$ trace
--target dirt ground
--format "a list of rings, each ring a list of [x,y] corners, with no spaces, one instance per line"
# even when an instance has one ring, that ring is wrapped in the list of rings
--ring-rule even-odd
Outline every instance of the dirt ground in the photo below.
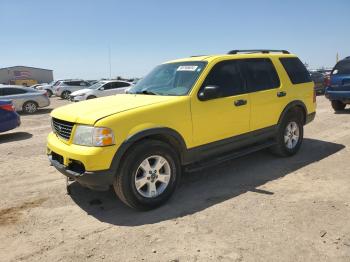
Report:
[[[51,107],[33,115],[22,115],[22,127],[0,135],[0,261],[218,261],[350,261],[350,110],[335,115],[326,98],[318,97],[318,107],[316,120],[305,127],[305,139],[300,152],[292,158],[278,158],[264,151],[253,154],[201,172],[185,174],[182,184],[168,204],[156,210],[148,212],[137,212],[125,206],[118,200],[113,192],[94,192],[73,183],[71,196],[67,195],[64,177],[49,165],[46,155],[46,137],[51,128],[49,114],[52,108],[69,103],[53,97]]]

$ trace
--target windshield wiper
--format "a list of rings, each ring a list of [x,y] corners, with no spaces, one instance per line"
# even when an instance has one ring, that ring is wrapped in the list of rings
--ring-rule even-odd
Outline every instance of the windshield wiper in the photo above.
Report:
[[[147,90],[144,90],[140,91],[134,93],[139,94],[154,95],[159,95],[157,93]]]

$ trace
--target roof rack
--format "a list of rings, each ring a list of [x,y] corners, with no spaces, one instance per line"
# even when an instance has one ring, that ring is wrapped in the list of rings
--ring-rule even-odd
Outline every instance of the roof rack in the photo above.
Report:
[[[260,52],[265,54],[266,53],[277,52],[285,54],[290,54],[289,51],[285,50],[278,50],[262,49],[253,49],[251,50],[232,50],[228,52],[228,54],[232,54],[245,53],[260,53]]]

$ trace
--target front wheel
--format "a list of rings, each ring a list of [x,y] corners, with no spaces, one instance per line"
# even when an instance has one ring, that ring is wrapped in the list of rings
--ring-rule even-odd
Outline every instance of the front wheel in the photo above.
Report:
[[[68,100],[70,96],[70,93],[72,93],[68,91],[64,91],[61,95],[62,100],[63,99],[67,99]]]
[[[342,102],[337,100],[332,100],[331,102],[332,106],[335,111],[340,111],[345,109],[346,106],[347,105]]]
[[[283,120],[280,126],[279,126],[277,134],[275,139],[276,139],[277,144],[271,148],[273,153],[284,157],[291,156],[297,153],[302,143],[303,139],[303,118],[301,112],[295,111],[288,114]]]
[[[181,171],[180,163],[176,153],[168,144],[155,140],[144,140],[132,147],[126,154],[123,160],[121,167],[113,185],[116,193],[121,200],[130,207],[142,210],[149,210],[157,207],[163,204],[169,199],[176,188],[180,179]]]

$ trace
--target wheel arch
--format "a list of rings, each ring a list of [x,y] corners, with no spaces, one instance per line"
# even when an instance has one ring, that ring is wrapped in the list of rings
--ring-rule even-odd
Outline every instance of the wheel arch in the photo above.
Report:
[[[161,141],[166,143],[173,147],[178,154],[181,163],[185,162],[184,161],[185,153],[187,149],[186,143],[181,135],[176,131],[170,128],[164,127],[160,127],[156,128],[152,128],[143,130],[134,134],[126,139],[121,145],[118,149],[113,158],[111,165],[111,169],[116,172],[119,169],[121,161],[126,152],[134,145],[146,139],[152,139]]]
[[[286,115],[290,112],[297,109],[297,110],[301,110],[301,111],[303,115],[303,123],[305,126],[308,112],[306,106],[302,101],[298,100],[294,101],[293,101],[288,104],[287,105],[284,109],[281,114],[278,122],[278,126],[280,125]]]

